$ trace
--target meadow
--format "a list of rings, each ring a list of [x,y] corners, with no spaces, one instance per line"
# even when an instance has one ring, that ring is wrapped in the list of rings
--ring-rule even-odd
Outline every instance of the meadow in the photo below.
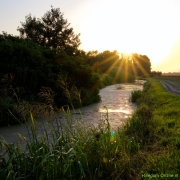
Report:
[[[31,129],[28,130],[30,141],[27,141],[22,135],[18,134],[19,138],[23,140],[26,146],[25,152],[18,144],[8,144],[4,138],[1,147],[6,149],[6,158],[0,156],[0,179],[81,179],[86,180],[95,179],[143,179],[152,178],[156,179],[160,178],[165,179],[178,179],[180,172],[180,108],[180,97],[166,92],[158,80],[150,78],[145,84],[142,94],[133,92],[132,97],[133,101],[137,101],[139,105],[133,116],[123,128],[117,128],[116,132],[111,132],[111,128],[108,119],[108,110],[105,119],[100,120],[98,127],[91,127],[87,128],[83,121],[77,121],[75,126],[73,126],[72,119],[69,109],[63,110],[66,117],[66,121],[63,125],[57,121],[57,125],[53,126],[50,122],[47,122],[48,128],[44,133],[42,137],[37,136],[35,121],[31,113]]]
[[[165,80],[170,80],[175,82],[179,82],[180,84],[180,77],[178,76],[162,76],[158,77],[158,79]]]

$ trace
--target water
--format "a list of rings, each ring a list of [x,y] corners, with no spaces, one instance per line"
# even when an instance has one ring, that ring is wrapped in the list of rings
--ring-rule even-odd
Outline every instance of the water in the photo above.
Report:
[[[101,102],[96,104],[81,108],[80,110],[83,115],[85,122],[89,125],[93,124],[97,124],[102,118],[105,119],[107,115],[107,110],[108,112],[108,116],[111,127],[111,129],[115,129],[119,126],[121,126],[126,123],[127,119],[132,116],[133,113],[136,108],[136,104],[131,102],[130,101],[130,95],[132,90],[138,90],[136,89],[142,90],[144,86],[136,84],[117,84],[109,86],[106,87],[100,90]],[[76,113],[76,117],[78,120],[78,116]]]
[[[100,90],[100,94],[102,101],[98,103],[90,105],[91,106],[82,107],[79,111],[79,108],[72,112],[73,117],[77,120],[81,120],[83,118],[87,125],[90,126],[93,124],[96,125],[101,119],[106,118],[107,112],[108,109],[108,114],[109,120],[111,127],[111,129],[114,129],[126,123],[128,117],[131,117],[136,107],[136,105],[129,100],[131,91],[137,89],[138,89],[142,90],[143,86],[139,84],[144,84],[144,81],[139,82],[135,84],[117,84],[109,86],[106,87]],[[4,137],[8,143],[15,143],[18,139],[17,132],[21,134],[26,137],[28,137],[27,127],[30,127],[30,123],[26,123],[26,124],[19,125],[15,125],[7,127],[0,128],[0,135]],[[37,129],[40,136],[42,133],[41,128],[42,130],[42,119],[38,120],[37,121],[37,125],[38,123]],[[64,121],[65,117],[62,113],[58,115],[58,120],[63,121]]]

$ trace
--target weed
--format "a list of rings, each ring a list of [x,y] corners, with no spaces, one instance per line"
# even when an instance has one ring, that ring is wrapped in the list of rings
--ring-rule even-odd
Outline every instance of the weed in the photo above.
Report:
[[[140,90],[133,90],[131,93],[131,98],[130,98],[132,102],[137,102],[142,96],[142,91]]]

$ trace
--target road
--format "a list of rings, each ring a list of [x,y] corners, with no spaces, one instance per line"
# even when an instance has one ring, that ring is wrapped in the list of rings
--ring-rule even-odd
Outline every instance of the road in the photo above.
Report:
[[[166,90],[167,91],[173,94],[180,96],[180,83],[174,82],[175,81],[165,80],[159,80],[163,85]]]

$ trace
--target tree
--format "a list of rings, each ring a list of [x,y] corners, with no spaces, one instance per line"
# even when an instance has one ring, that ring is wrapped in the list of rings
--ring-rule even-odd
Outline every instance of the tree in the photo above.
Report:
[[[161,76],[162,74],[162,72],[160,71],[151,71],[151,75],[154,76]]]
[[[149,58],[147,57],[149,56],[144,55],[136,54],[138,53],[133,53],[132,56],[133,69],[136,75],[141,76],[149,76],[151,71],[151,63]]]
[[[87,63],[92,66],[93,66],[93,68],[96,72],[101,73],[108,73],[112,68],[118,64],[119,56],[117,51],[113,51],[113,52],[107,50],[105,51],[101,52],[103,53],[99,53],[96,51],[92,51],[87,54],[87,56],[90,56],[87,59]]]
[[[41,19],[34,17],[30,16],[32,15],[30,14],[25,17],[26,21],[25,22],[21,22],[22,27],[18,27],[18,29],[17,29],[20,33],[20,37],[25,37],[34,41],[34,42],[46,47],[52,48],[65,51],[69,54],[71,55],[75,54],[78,49],[79,44],[80,46],[80,42],[79,38],[80,34],[76,35],[74,34],[73,30],[74,29],[69,27],[70,24],[64,18],[62,13],[61,13],[59,8],[53,8],[51,5],[51,10],[46,12],[42,18]]]

